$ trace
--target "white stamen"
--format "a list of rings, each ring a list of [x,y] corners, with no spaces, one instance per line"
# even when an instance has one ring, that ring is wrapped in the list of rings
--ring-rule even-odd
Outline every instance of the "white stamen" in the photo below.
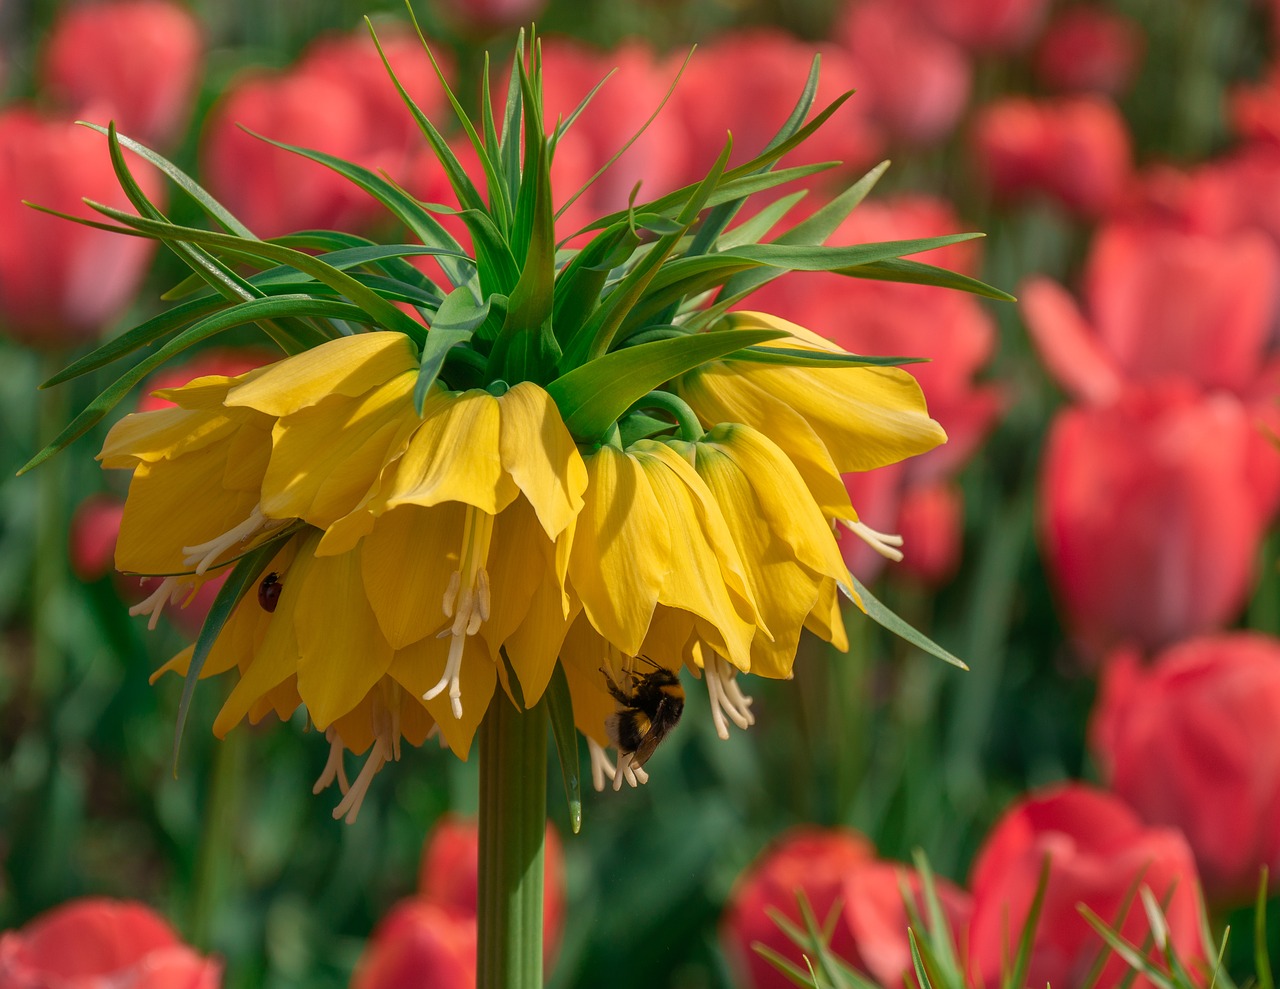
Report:
[[[900,534],[883,533],[874,529],[862,522],[840,519],[839,522],[864,541],[877,553],[895,562],[899,562],[904,558],[901,550],[897,548],[902,546],[904,542],[903,538]]]
[[[372,714],[373,728],[375,736],[372,748],[357,778],[333,812],[334,820],[345,817],[347,825],[354,823],[372,780],[386,763],[397,758],[397,747],[392,736],[393,719],[385,707],[377,703],[375,698],[375,704]]]
[[[736,682],[737,669],[712,651],[707,650],[704,665],[705,680],[710,697],[713,720],[718,735],[723,741],[731,737],[725,716],[741,729],[745,730],[755,723],[750,708],[752,699],[744,695]]]
[[[457,601],[461,583],[461,573],[458,571],[454,571],[444,594],[442,604],[443,612],[447,618],[454,616],[454,607]]]
[[[129,608],[128,614],[135,617],[142,614],[149,614],[148,630],[154,630],[160,616],[166,605],[177,600],[181,592],[181,588],[177,577],[167,576],[161,582],[157,588],[143,601]]]
[[[486,569],[481,568],[476,574],[476,600],[480,621],[489,621],[491,605],[491,593],[489,576]]]
[[[345,746],[335,728],[331,726],[326,730],[326,739],[330,745],[330,751],[325,765],[320,775],[313,786],[313,794],[319,794],[336,780],[341,792],[345,795],[350,790],[350,785],[346,776],[343,756]]]
[[[616,771],[604,748],[588,737],[587,741],[591,770],[593,788],[598,792],[602,792],[605,787],[606,777],[610,782],[614,779]]]
[[[277,527],[284,524],[285,520],[266,519],[262,514],[259,506],[255,505],[248,518],[221,535],[198,545],[182,547],[185,565],[193,566],[196,574],[203,574],[217,559],[223,552],[239,544],[246,542],[261,531]]]
[[[613,777],[613,790],[620,791],[624,779],[633,788],[648,782],[649,778],[647,772],[642,767],[633,765],[634,753],[620,753],[616,771]]]
[[[444,672],[438,683],[423,694],[423,700],[433,700],[448,686],[452,712],[456,719],[462,719],[462,707],[460,699],[460,670],[466,635],[453,632],[449,652]]]

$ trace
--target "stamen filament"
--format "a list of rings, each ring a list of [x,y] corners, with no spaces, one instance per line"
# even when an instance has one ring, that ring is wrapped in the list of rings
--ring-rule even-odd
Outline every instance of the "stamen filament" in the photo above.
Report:
[[[193,567],[196,574],[203,574],[217,559],[223,552],[247,541],[260,532],[279,527],[286,520],[267,519],[262,513],[259,506],[255,505],[246,519],[226,532],[201,544],[183,547],[184,564]]]
[[[325,765],[320,775],[313,786],[313,793],[317,795],[337,780],[340,790],[345,795],[349,791],[350,785],[346,776],[343,755],[345,751],[345,746],[340,736],[334,727],[330,726],[326,731],[326,739],[330,745],[330,751]]]
[[[181,590],[178,579],[172,575],[164,578],[156,589],[145,599],[129,608],[128,615],[135,617],[142,614],[148,614],[149,618],[147,626],[149,631],[153,631],[157,624],[158,620],[166,605],[176,600]]]
[[[423,695],[423,700],[433,700],[448,686],[452,713],[457,720],[462,718],[462,707],[460,696],[460,670],[466,637],[475,635],[489,617],[491,609],[491,588],[486,566],[492,535],[494,516],[468,505],[465,518],[463,543],[459,557],[459,568],[451,576],[442,601],[444,615],[453,621],[439,637],[451,636],[451,640],[444,673],[439,681]]]
[[[874,529],[862,522],[840,519],[839,522],[864,541],[876,552],[882,556],[895,562],[900,562],[905,554],[897,547],[903,546],[904,540],[900,534],[884,533]]]
[[[750,711],[752,699],[743,694],[736,682],[737,669],[721,657],[710,650],[705,650],[704,675],[710,697],[713,720],[718,735],[723,741],[731,737],[725,716],[744,731],[754,724],[754,717]]]

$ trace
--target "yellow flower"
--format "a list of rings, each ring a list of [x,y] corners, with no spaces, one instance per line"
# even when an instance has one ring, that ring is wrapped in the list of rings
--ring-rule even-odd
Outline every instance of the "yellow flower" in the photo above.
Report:
[[[902,541],[897,537],[887,537],[858,522],[840,474],[874,469],[926,452],[946,441],[945,431],[928,414],[923,394],[913,376],[900,368],[872,366],[813,368],[724,359],[706,364],[676,379],[675,390],[706,424],[737,422],[757,428],[779,446],[796,466],[826,517],[841,521],[885,555],[901,558],[892,547]],[[794,323],[763,313],[737,312],[729,314],[716,328],[784,330],[788,335],[769,346],[840,354],[847,353],[828,340]]]
[[[178,406],[129,415],[113,426],[98,457],[104,468],[133,470],[116,549],[116,565],[120,572],[166,576],[152,596],[131,610],[131,614],[149,613],[152,628],[167,602],[190,598],[215,567],[257,534],[273,526],[256,513],[259,489],[271,449],[271,418],[256,411],[225,408],[222,403],[230,388],[259,374],[255,370],[238,377],[210,376],[197,379],[180,388],[155,393]]]

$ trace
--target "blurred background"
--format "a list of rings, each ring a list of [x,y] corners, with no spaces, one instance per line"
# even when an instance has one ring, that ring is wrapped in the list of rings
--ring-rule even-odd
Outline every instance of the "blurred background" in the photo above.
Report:
[[[546,57],[548,115],[567,114],[610,69],[618,70],[560,146],[552,177],[563,201],[659,106],[693,44],[699,45],[671,99],[639,142],[564,217],[564,234],[623,204],[637,181],[648,198],[699,178],[732,129],[739,162],[763,147],[796,103],[815,51],[823,55],[819,105],[852,87],[858,92],[790,162],[843,161],[812,180],[781,226],[802,218],[883,158],[894,164],[834,239],[848,243],[980,230],[989,236],[924,258],[1018,294],[1014,305],[928,288],[806,274],[775,281],[750,301],[859,351],[932,357],[917,376],[952,442],[918,461],[848,478],[855,505],[868,525],[906,537],[901,564],[849,544],[849,565],[888,605],[971,665],[968,673],[940,664],[851,612],[847,655],[806,640],[791,683],[744,678],[757,725],[719,740],[702,686],[689,678],[686,718],[651,762],[652,783],[637,791],[587,795],[581,835],[570,834],[558,771],[550,766],[550,808],[564,848],[564,929],[549,976],[550,986],[719,987],[748,984],[725,905],[742,900],[741,875],[770,843],[798,824],[857,829],[880,859],[907,862],[918,847],[977,918],[986,882],[974,870],[1002,814],[1065,780],[1083,781],[1135,828],[1176,829],[1189,852],[1182,887],[1205,886],[1215,937],[1230,923],[1227,966],[1238,979],[1251,973],[1254,934],[1248,909],[1260,864],[1280,865],[1280,545],[1274,528],[1280,492],[1280,76],[1273,71],[1280,9],[1260,0],[643,0],[627,5],[553,0],[434,0],[414,7],[448,80],[475,107],[487,48],[501,86],[517,28],[536,18]],[[476,769],[428,743],[379,775],[354,826],[331,820],[332,794],[310,794],[328,751],[301,720],[238,728],[220,744],[208,732],[229,681],[197,690],[176,777],[171,743],[181,680],[147,677],[195,636],[206,600],[165,615],[151,632],[126,610],[148,593],[110,568],[126,478],[97,470],[101,428],[29,476],[13,473],[115,376],[92,375],[41,393],[38,384],[91,347],[163,308],[159,295],[185,276],[173,256],[32,212],[19,199],[79,212],[81,196],[121,204],[102,138],[69,121],[108,121],[180,163],[261,237],[324,226],[401,239],[373,202],[317,166],[255,140],[235,125],[381,168],[423,200],[451,203],[446,181],[388,81],[360,18],[369,13],[407,90],[452,135],[445,95],[397,3],[372,0],[201,3],[0,1],[0,857],[0,929],[18,928],[52,906],[89,893],[144,900],[192,945],[223,960],[226,987],[345,987],[377,921],[417,887],[423,837],[445,814],[475,811]],[[246,328],[165,379],[239,371],[274,358],[267,337]],[[198,222],[198,212],[156,173],[145,176],[177,222]]]

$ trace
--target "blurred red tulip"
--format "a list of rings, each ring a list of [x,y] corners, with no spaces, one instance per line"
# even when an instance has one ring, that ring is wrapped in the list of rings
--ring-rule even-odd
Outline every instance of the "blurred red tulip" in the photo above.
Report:
[[[1085,216],[1098,216],[1118,202],[1130,177],[1131,161],[1130,139],[1125,121],[1113,104],[1097,96],[1077,96],[1039,102],[1020,97],[1007,97],[983,107],[976,118],[971,136],[978,167],[998,199],[1015,200],[1036,192],[1053,197],[1069,210]]]
[[[803,968],[800,950],[775,924],[766,911],[775,910],[794,922],[801,923],[796,892],[803,892],[820,923],[824,922],[843,895],[845,878],[874,859],[874,849],[865,838],[853,830],[797,827],[780,836],[735,882],[720,928],[721,946],[737,978],[735,984],[752,989],[780,989],[792,983],[752,949],[753,944],[762,943]],[[833,952],[852,962],[858,957],[853,932],[847,924],[836,924],[831,943]]]
[[[1048,882],[1032,946],[1025,984],[1068,989],[1083,985],[1095,961],[1105,950],[1104,942],[1079,913],[1076,904],[1084,904],[1136,946],[1150,936],[1150,925],[1137,893],[1139,883],[1149,888],[1164,908],[1170,945],[1189,967],[1205,959],[1200,936],[1197,875],[1191,851],[1182,835],[1173,829],[1146,827],[1118,798],[1080,784],[1067,784],[1028,796],[1006,812],[986,838],[972,869],[973,910],[969,940],[969,972],[979,985],[999,986],[1001,972],[1015,956],[1046,858],[1050,861]],[[1131,969],[1112,954],[1095,985],[1099,989],[1114,989]],[[1159,949],[1152,947],[1152,960],[1159,966]],[[1151,985],[1141,977],[1135,986]]]
[[[70,525],[69,551],[72,571],[80,580],[91,581],[99,579],[112,571],[116,544],[124,508],[124,501],[112,495],[98,494],[85,499],[75,510]]]
[[[1254,481],[1257,430],[1240,401],[1222,392],[1204,395],[1188,384],[1168,383],[1147,388],[1132,387],[1112,405],[1069,409],[1059,414],[1051,429],[1044,459],[1041,489],[1041,527],[1046,561],[1070,629],[1094,662],[1118,643],[1131,642],[1149,650],[1230,623],[1246,601],[1266,516],[1265,495]]]
[[[202,141],[202,162],[211,192],[259,236],[276,236],[303,228],[364,228],[387,213],[373,198],[334,171],[247,134],[242,127],[270,139],[319,150],[402,179],[422,141],[409,110],[401,103],[370,39],[356,36],[317,41],[296,67],[285,73],[248,72],[232,84],[207,116]],[[444,97],[416,38],[392,30],[379,33],[381,42],[397,75],[423,111],[434,118]]]
[[[34,919],[20,930],[0,932],[0,989],[217,989],[222,985],[220,962],[202,957],[181,942],[170,926],[149,908],[140,903],[99,898],[86,898],[66,903]]]
[[[1229,99],[1230,118],[1237,134],[1248,141],[1268,144],[1274,147],[1280,146],[1280,68],[1273,68],[1265,79],[1255,86],[1242,86],[1232,92]]]
[[[1067,391],[1080,400],[1102,402],[1113,400],[1125,384],[1180,377],[1210,388],[1224,388],[1247,400],[1253,397],[1269,356],[1271,326],[1280,284],[1280,258],[1272,244],[1261,234],[1251,231],[1219,236],[1190,233],[1151,223],[1116,223],[1103,228],[1093,242],[1083,280],[1087,319],[1063,289],[1043,276],[1032,280],[1021,291],[1023,313],[1046,366]]]
[[[1143,47],[1143,36],[1135,23],[1102,7],[1080,5],[1066,8],[1056,15],[1038,45],[1035,57],[1035,69],[1040,81],[1050,89],[1065,92],[1096,92],[1116,97],[1126,92],[1134,76]]]
[[[886,989],[916,984],[908,932],[910,920],[903,898],[903,885],[910,891],[918,915],[927,925],[928,919],[923,898],[923,885],[920,875],[914,870],[893,862],[880,861],[858,866],[845,879],[843,891],[844,910],[842,918],[852,935],[856,948],[855,964]],[[934,876],[934,887],[953,939],[952,947],[958,956],[965,942],[973,904],[969,894],[944,878]]]
[[[1172,646],[1145,669],[1133,652],[1108,660],[1090,732],[1092,745],[1109,786],[1149,823],[1180,828],[1193,848],[1208,898],[1225,906],[1249,903],[1257,890],[1259,869],[1268,867],[1273,891],[1280,882],[1280,743],[1274,727],[1280,722],[1280,641],[1255,633],[1232,633],[1189,640]]]
[[[439,0],[438,7],[441,13],[455,29],[472,38],[483,38],[505,29],[526,25],[539,17],[547,5],[547,0]]]
[[[792,112],[804,86],[814,54],[814,46],[776,30],[762,29],[722,35],[696,52],[676,90],[671,109],[683,121],[684,141],[689,149],[684,182],[701,180],[724,146],[729,131],[734,140],[731,164],[740,164],[760,154]],[[809,140],[785,158],[785,166],[834,161],[843,162],[846,170],[816,176],[809,184],[818,188],[839,186],[836,176],[847,178],[849,172],[864,169],[878,157],[884,140],[870,118],[872,103],[855,94]],[[813,112],[819,111],[844,91],[861,88],[854,63],[842,48],[822,50],[821,75]],[[797,185],[787,185],[782,192],[795,191]]]
[[[904,556],[900,568],[926,586],[936,587],[944,585],[955,575],[960,563],[963,520],[963,499],[958,487],[950,483],[923,483],[908,486],[902,495],[896,530],[904,539]]]
[[[104,138],[82,126],[42,118],[27,109],[13,108],[0,113],[0,251],[0,332],[28,345],[51,349],[72,345],[97,337],[126,307],[138,289],[154,251],[154,243],[141,238],[123,237],[46,215],[22,204],[22,200],[73,213],[87,213],[82,196],[125,209],[129,205],[115,178]],[[159,183],[151,169],[138,169],[137,179],[150,196],[160,201]]]
[[[1009,52],[1021,49],[1032,39],[1042,24],[1048,7],[1048,0],[909,0],[915,8],[919,17],[969,49],[982,52]]]
[[[897,0],[871,0],[849,6],[837,33],[854,62],[853,74],[859,90],[854,99],[867,102],[863,110],[894,139],[910,145],[928,145],[941,141],[953,130],[968,101],[972,74],[968,56],[955,43],[932,31]]]
[[[477,908],[479,858],[479,836],[476,822],[449,815],[440,819],[427,838],[419,871],[419,898],[459,915],[475,916]],[[548,968],[553,961],[562,935],[564,914],[564,871],[563,852],[557,831],[548,823],[544,848],[544,909],[543,913],[544,959]]]
[[[475,916],[417,898],[401,900],[379,923],[357,965],[351,983],[352,989],[404,989],[415,986],[429,986],[433,989],[475,989],[477,977],[477,928]]]
[[[166,389],[176,388],[202,377],[211,376],[234,377],[279,359],[279,355],[274,355],[266,350],[215,348],[200,351],[179,363],[166,366],[146,380],[135,411],[142,412],[175,407],[174,403],[156,393]]]
[[[114,0],[65,8],[54,25],[44,57],[41,82],[50,95],[77,116],[86,116],[103,125],[112,118],[121,132],[151,146],[172,144],[189,118],[201,65],[203,42],[201,26],[183,6],[163,0]]]
[[[679,67],[661,62],[644,44],[633,41],[604,53],[577,41],[555,37],[542,39],[544,78],[544,124],[550,129],[559,118],[567,120],[596,85],[609,76],[557,146],[551,174],[556,206],[563,206],[607,160],[619,152],[661,103]],[[626,208],[634,186],[640,182],[639,203],[670,192],[680,184],[687,170],[689,146],[676,110],[668,104],[630,148],[557,221],[557,232],[561,238],[601,215]],[[496,91],[505,94],[505,85]]]

